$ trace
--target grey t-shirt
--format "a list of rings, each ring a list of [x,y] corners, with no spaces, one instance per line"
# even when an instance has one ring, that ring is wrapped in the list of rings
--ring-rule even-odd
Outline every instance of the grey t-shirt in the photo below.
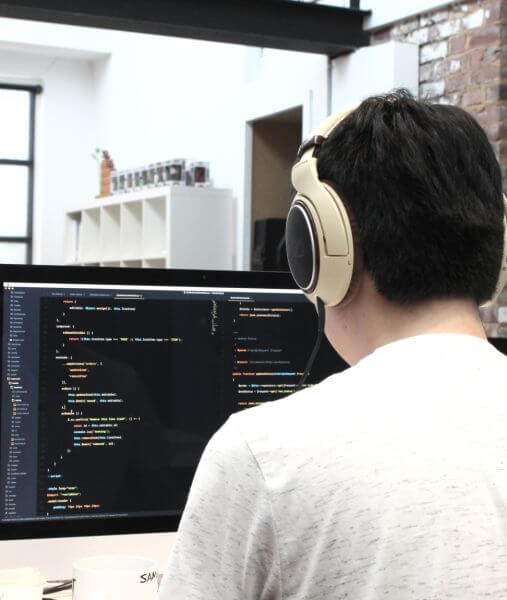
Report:
[[[200,462],[159,595],[160,600],[327,600],[506,600],[507,590],[507,359],[484,340],[466,335],[436,334],[403,339],[379,348],[350,369],[291,396],[233,415],[210,441]]]

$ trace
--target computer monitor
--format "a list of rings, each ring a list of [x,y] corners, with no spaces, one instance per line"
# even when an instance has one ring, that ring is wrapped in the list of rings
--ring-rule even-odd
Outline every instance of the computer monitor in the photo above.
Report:
[[[316,311],[285,273],[192,271],[24,266],[1,266],[0,271],[1,316],[0,477],[0,540],[169,531],[176,531],[196,466],[208,440],[233,412],[291,394],[297,387],[317,335]],[[325,341],[307,381],[310,385],[347,366]]]

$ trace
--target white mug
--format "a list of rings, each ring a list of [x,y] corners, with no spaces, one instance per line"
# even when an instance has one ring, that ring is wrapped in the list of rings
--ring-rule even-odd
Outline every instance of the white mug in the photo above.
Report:
[[[158,571],[156,561],[150,558],[122,555],[112,555],[84,558],[73,562],[73,600],[143,600],[156,600],[158,585]]]

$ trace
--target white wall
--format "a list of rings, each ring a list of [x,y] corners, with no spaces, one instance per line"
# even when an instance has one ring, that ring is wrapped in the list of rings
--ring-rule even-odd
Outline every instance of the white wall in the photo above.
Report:
[[[282,111],[295,106],[303,105],[303,134],[308,133],[316,123],[326,116],[327,110],[328,78],[327,80],[328,64],[327,56],[268,49],[249,48],[244,51],[250,56],[249,73],[254,71],[256,75],[246,75],[243,90],[243,117],[249,121]]]
[[[418,93],[418,45],[394,41],[390,41],[383,44],[362,48],[349,56],[336,58],[332,64],[332,110],[338,110],[357,103],[368,96],[383,93],[401,87],[408,88],[416,97]]]

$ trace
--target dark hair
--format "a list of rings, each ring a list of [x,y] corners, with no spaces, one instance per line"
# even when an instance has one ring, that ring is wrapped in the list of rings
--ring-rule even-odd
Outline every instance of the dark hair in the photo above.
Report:
[[[398,90],[392,93],[366,99],[335,128],[321,147],[318,162],[319,178],[331,181],[350,206],[359,226],[359,238],[365,266],[371,275],[379,292],[389,300],[406,304],[434,298],[473,298],[479,303],[492,297],[497,282],[503,250],[503,206],[501,172],[492,148],[483,130],[471,115],[455,106],[433,104],[416,100],[407,90]]]

